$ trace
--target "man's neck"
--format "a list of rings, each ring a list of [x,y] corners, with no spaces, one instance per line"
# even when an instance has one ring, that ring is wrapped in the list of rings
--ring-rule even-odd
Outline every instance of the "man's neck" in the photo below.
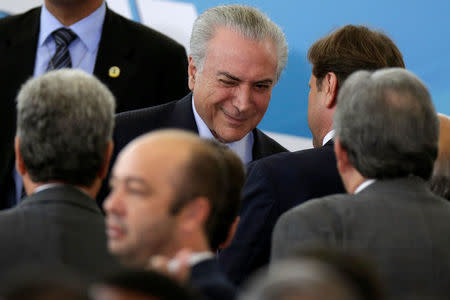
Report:
[[[56,18],[65,26],[69,26],[76,23],[86,17],[93,13],[97,9],[98,9],[103,2],[103,0],[83,0],[75,1],[49,0],[45,0],[45,5],[49,12]]]

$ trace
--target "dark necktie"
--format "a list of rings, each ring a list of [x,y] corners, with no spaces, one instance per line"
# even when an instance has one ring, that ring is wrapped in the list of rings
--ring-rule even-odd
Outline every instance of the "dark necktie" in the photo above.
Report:
[[[61,28],[56,30],[52,33],[56,46],[56,50],[54,55],[49,62],[47,69],[47,71],[64,68],[71,68],[72,64],[68,47],[70,44],[77,36],[73,31],[67,28]]]

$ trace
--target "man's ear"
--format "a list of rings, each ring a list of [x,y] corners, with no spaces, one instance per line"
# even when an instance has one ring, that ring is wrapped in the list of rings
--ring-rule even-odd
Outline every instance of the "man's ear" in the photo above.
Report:
[[[227,238],[223,243],[219,245],[218,249],[223,249],[227,247],[231,242],[235,234],[240,218],[238,215],[230,227]]]
[[[182,229],[187,232],[191,232],[200,229],[204,230],[204,226],[210,214],[211,208],[208,199],[205,197],[197,197],[197,198],[184,206],[179,215],[178,218],[180,222]]]
[[[196,75],[197,71],[197,68],[194,61],[190,55],[189,57],[188,76],[188,85],[190,90],[193,91],[195,84]]]
[[[21,176],[24,176],[27,172],[27,170],[20,151],[20,139],[17,135],[15,138],[14,151],[15,151],[16,163],[16,168],[18,172]]]
[[[348,171],[349,167],[352,166],[349,160],[348,154],[347,150],[345,150],[340,141],[339,138],[336,137],[334,141],[334,150],[336,155],[337,165],[338,170],[341,175],[347,171]]]
[[[323,79],[322,84],[322,88],[325,88],[326,96],[326,104],[325,102],[326,107],[330,109],[334,107],[336,105],[336,101],[338,88],[338,80],[336,74],[332,72],[328,72]]]
[[[98,173],[98,177],[101,179],[103,179],[107,176],[109,168],[109,166],[113,151],[114,147],[114,145],[113,141],[109,141],[107,145],[104,157],[104,160],[100,169]]]

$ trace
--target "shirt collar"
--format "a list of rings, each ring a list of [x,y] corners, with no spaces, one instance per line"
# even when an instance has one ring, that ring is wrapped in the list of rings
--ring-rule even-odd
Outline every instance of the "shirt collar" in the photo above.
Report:
[[[325,137],[323,139],[322,145],[324,145],[330,141],[335,135],[335,131],[334,129],[330,131],[325,135]]]
[[[214,254],[212,252],[208,251],[203,251],[201,252],[197,252],[191,253],[189,258],[188,258],[187,262],[191,267],[201,262],[209,259],[214,258]],[[170,259],[167,265],[167,268],[169,272],[176,272],[180,266],[180,262],[175,258],[171,258],[173,259]]]
[[[375,179],[368,179],[364,181],[355,189],[354,194],[356,194],[360,192],[365,189],[376,181]]]
[[[74,32],[90,52],[94,52],[96,49],[100,40],[104,20],[106,12],[106,5],[104,1],[98,9],[93,12],[93,13],[74,24],[68,27]],[[59,22],[59,20],[49,12],[44,3],[41,10],[40,25],[40,30],[38,44],[40,46],[47,42],[52,32],[60,28],[65,26]]]
[[[240,140],[230,143],[226,144],[240,157],[244,164],[249,163],[252,159],[251,151],[253,147],[253,132],[251,131]],[[199,115],[196,110],[194,103],[194,99],[192,96],[192,107],[196,124],[198,129],[199,136],[203,138],[214,139],[214,137],[208,127],[203,120]]]

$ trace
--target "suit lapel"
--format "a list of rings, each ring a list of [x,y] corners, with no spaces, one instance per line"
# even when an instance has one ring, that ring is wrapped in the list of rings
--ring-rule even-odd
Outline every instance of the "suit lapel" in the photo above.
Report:
[[[287,152],[287,149],[286,149],[267,136],[261,131],[259,129],[255,128],[253,132],[254,141],[252,150],[253,160],[257,160],[270,155],[281,152]]]
[[[166,121],[167,122],[165,127],[170,127],[179,128],[187,130],[194,132],[198,134],[198,128],[196,124],[194,115],[192,107],[192,93],[189,94],[177,102],[176,102],[172,112],[169,117]]]
[[[109,9],[107,8],[97,55],[94,71],[94,75],[96,76],[109,87],[117,99],[127,99],[122,94],[127,92],[127,82],[131,82],[132,80],[131,76],[136,73],[137,64],[131,62],[136,49],[132,47],[133,43],[129,43],[127,40],[130,33],[123,32],[123,26],[121,26],[121,17]],[[120,76],[116,77],[112,77],[109,75],[111,67],[118,67],[120,70]],[[117,103],[116,111],[121,111],[121,103]]]

